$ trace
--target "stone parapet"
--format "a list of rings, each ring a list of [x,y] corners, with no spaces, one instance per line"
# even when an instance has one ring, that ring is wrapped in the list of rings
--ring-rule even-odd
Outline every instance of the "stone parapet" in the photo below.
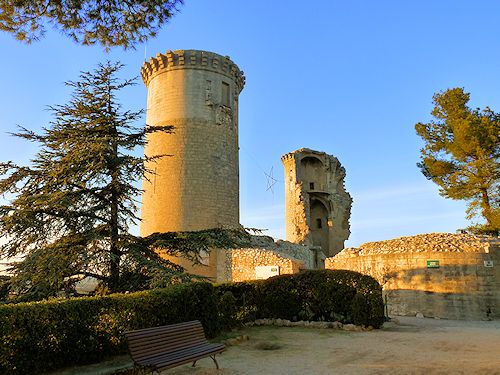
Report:
[[[438,233],[430,233],[398,238],[384,241],[370,242],[362,244],[359,248],[346,248],[334,258],[338,259],[345,257],[384,254],[423,252],[489,252],[489,250],[495,243],[493,238],[482,237],[468,234]]]
[[[212,71],[227,76],[235,81],[238,95],[243,88],[245,83],[245,78],[244,74],[232,60],[227,56],[222,56],[216,53],[198,50],[179,50],[173,51],[169,50],[164,54],[158,53],[155,57],[151,57],[149,61],[144,63],[141,69],[141,76],[146,86],[148,86],[150,82],[154,77],[167,71],[181,69],[195,69]]]

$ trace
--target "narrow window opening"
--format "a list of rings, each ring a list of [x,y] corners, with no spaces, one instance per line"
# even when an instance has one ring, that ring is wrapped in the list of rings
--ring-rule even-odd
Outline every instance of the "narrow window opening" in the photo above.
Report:
[[[310,182],[309,184],[310,190],[314,190],[314,182]]]
[[[212,82],[209,80],[206,81],[206,85],[205,96],[206,104],[210,105],[214,104],[212,102],[212,91],[211,93],[212,86]]]
[[[322,220],[321,218],[317,218],[316,220],[317,228],[320,229],[322,228]]]
[[[221,104],[228,107],[230,106],[230,87],[228,83],[222,82],[222,93],[221,91],[222,96],[221,100]]]

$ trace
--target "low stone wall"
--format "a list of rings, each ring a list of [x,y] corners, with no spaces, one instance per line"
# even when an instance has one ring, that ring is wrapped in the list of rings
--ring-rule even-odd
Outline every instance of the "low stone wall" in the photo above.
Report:
[[[313,269],[318,268],[318,264],[322,264],[324,256],[320,249],[297,244],[282,240],[274,241],[273,237],[252,235],[248,247],[244,248],[225,250],[217,249],[216,264],[213,265],[216,272],[215,280],[218,282],[235,281],[234,282],[257,279],[256,271],[256,267],[261,266],[279,266],[279,274],[288,274],[297,273],[302,269]]]
[[[304,262],[290,257],[285,257],[271,250],[265,249],[246,248],[242,249],[222,250],[219,259],[224,264],[219,264],[217,268],[218,272],[217,277],[218,282],[232,281],[235,282],[257,279],[256,270],[256,266],[279,266],[279,274],[292,274],[297,273],[304,268]]]
[[[280,240],[276,241],[270,236],[252,235],[242,248],[228,250],[215,248],[201,255],[201,264],[193,264],[191,260],[181,257],[175,257],[161,251],[158,252],[162,257],[182,266],[187,272],[205,277],[212,281],[218,282],[256,280],[255,267],[260,266],[280,266],[280,273],[296,273],[303,269],[312,269],[323,268],[325,258],[321,248],[297,244]]]
[[[471,320],[500,318],[500,248],[497,240],[467,235],[443,234],[429,234],[410,237],[403,237],[398,239],[364,244],[358,249],[346,249],[334,257],[325,260],[325,269],[348,269],[372,276],[378,280],[383,287],[389,315],[415,315],[420,314],[430,317]],[[492,263],[494,267],[486,267]]]
[[[264,249],[272,251],[286,258],[290,258],[298,260],[302,262],[305,269],[312,269],[319,268],[318,263],[322,263],[324,259],[324,255],[321,251],[321,248],[307,246],[286,241],[280,240],[275,241],[272,237],[266,236],[259,236],[255,235],[251,237],[250,248]]]

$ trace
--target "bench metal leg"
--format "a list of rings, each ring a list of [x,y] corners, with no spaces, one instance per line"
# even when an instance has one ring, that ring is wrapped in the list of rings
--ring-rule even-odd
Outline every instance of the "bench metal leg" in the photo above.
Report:
[[[219,369],[219,366],[217,361],[215,357],[215,355],[209,357],[212,358],[215,364],[217,369]]]
[[[196,366],[196,362],[198,361],[194,361],[192,365],[192,367],[195,367]]]

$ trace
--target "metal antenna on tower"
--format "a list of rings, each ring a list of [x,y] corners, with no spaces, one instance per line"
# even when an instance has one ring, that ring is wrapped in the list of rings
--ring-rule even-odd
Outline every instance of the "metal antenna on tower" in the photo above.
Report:
[[[267,186],[266,191],[272,190],[271,191],[274,196],[274,188],[275,184],[279,181],[276,179],[275,179],[273,171],[273,167],[272,165],[269,174],[265,172],[264,173],[267,178]]]

